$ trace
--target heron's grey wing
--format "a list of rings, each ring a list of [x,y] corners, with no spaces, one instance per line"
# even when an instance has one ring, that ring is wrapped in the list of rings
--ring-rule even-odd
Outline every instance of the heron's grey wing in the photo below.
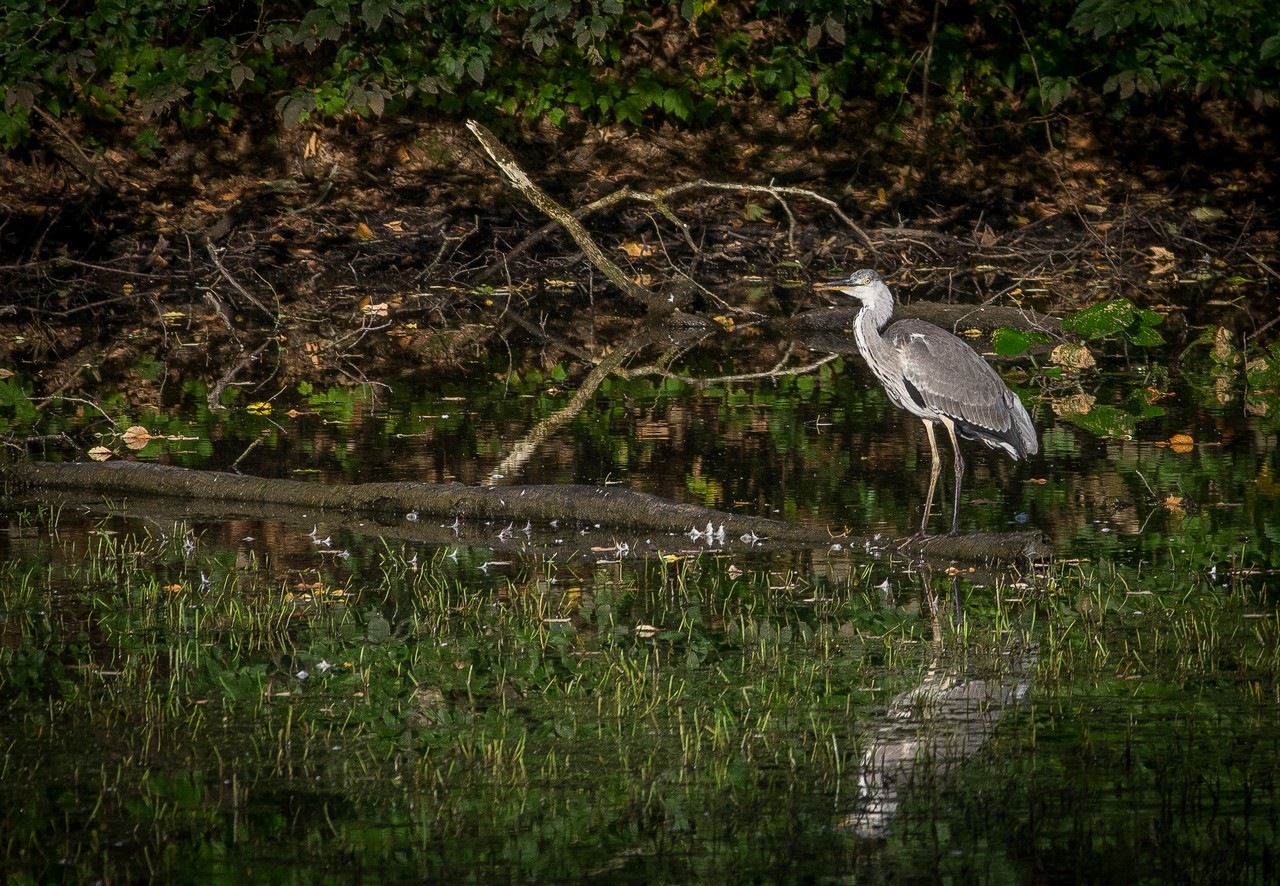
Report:
[[[962,339],[936,326],[919,320],[904,320],[891,325],[883,338],[898,352],[904,384],[916,402],[955,421],[958,429],[964,436],[1004,448],[1017,458],[1032,454],[1039,450],[1034,428],[1020,400],[1008,388],[995,370]]]

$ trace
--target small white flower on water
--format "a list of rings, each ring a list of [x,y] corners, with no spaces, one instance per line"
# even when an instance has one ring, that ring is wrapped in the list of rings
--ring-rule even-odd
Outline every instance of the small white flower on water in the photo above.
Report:
[[[320,671],[322,673],[326,672],[334,666],[326,660],[322,659],[317,665],[317,667]]]
[[[297,672],[296,677],[300,680],[306,680],[310,675],[307,670],[304,669]]]
[[[405,515],[405,520],[412,522],[416,522],[420,516],[416,510],[412,510]]]

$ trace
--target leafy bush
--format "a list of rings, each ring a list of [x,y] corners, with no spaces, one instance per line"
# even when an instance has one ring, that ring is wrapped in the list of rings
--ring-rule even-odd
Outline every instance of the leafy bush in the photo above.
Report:
[[[773,100],[781,111],[803,108],[833,115],[852,97],[887,105],[886,119],[927,109],[943,124],[1024,119],[1062,106],[1083,92],[1106,96],[1120,110],[1133,100],[1170,95],[1200,96],[1207,91],[1260,104],[1273,102],[1280,76],[1277,0],[1153,0],[1139,5],[1117,0],[1084,0],[1073,9],[1049,0],[977,0],[970,4],[903,3],[874,6],[871,0],[687,0],[667,6],[633,0],[323,0],[221,4],[200,0],[107,0],[71,5],[50,0],[9,0],[0,18],[0,145],[21,146],[38,118],[76,118],[105,138],[115,124],[162,116],[190,127],[275,112],[289,125],[313,115],[386,114],[419,108],[477,116],[489,122],[545,119],[559,126],[575,115],[592,122],[701,124],[726,114],[743,96]]]

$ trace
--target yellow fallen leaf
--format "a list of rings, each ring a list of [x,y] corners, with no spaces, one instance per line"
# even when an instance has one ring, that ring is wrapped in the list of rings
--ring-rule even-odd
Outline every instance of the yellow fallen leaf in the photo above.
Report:
[[[359,239],[365,241],[371,240],[374,238],[374,234],[371,228],[364,222],[360,222],[356,227],[355,232],[355,236]]]
[[[1227,217],[1227,213],[1223,210],[1215,207],[1201,206],[1192,209],[1189,213],[1191,217],[1197,221],[1206,223],[1219,221]]]

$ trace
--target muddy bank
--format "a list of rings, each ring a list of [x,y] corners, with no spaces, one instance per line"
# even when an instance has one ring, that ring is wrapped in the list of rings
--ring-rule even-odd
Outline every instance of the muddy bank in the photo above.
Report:
[[[254,139],[234,133],[146,158],[116,148],[98,157],[92,179],[51,151],[0,160],[4,196],[0,270],[0,368],[31,376],[37,399],[77,391],[87,379],[114,379],[142,402],[159,402],[163,384],[198,376],[214,389],[448,373],[515,344],[536,344],[548,364],[567,356],[591,365],[647,317],[644,308],[625,302],[563,230],[512,190],[462,125],[404,122],[290,130]],[[511,149],[529,176],[567,208],[627,275],[689,314],[738,324],[796,313],[819,304],[806,284],[837,269],[881,268],[904,298],[1024,306],[1062,315],[1104,296],[1122,295],[1177,313],[1230,289],[1237,302],[1214,318],[1248,335],[1273,316],[1277,240],[1262,174],[1248,154],[1206,146],[1193,154],[1136,159],[1079,124],[1064,148],[930,145],[920,131],[893,143],[873,142],[849,132],[811,139],[802,120],[780,120],[758,112],[714,131],[637,133],[601,130],[529,133]],[[625,187],[651,194],[698,179],[747,185],[757,190],[689,190],[662,203],[612,199]],[[813,192],[814,198],[761,192],[770,183]],[[1148,126],[1173,142],[1180,123]]]

